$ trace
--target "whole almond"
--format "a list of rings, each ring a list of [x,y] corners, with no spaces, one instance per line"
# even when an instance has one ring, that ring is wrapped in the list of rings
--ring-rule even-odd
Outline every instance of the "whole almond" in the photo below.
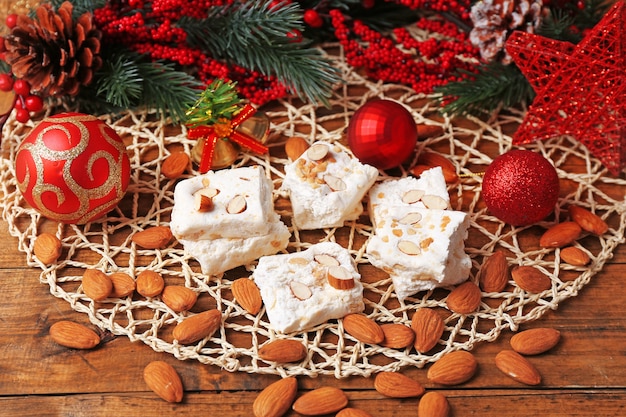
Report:
[[[349,407],[350,408],[345,408],[338,412],[335,416],[336,417],[371,417],[373,416],[369,413],[363,410]]]
[[[159,273],[152,271],[148,270],[144,270],[138,274],[136,281],[136,289],[139,294],[145,297],[154,297],[159,295],[163,291],[165,284],[163,277]]]
[[[231,290],[236,300],[239,304],[242,307],[249,313],[253,315],[258,314],[262,306],[262,299],[259,288],[257,286],[254,281],[246,278],[241,278],[234,281],[231,286]]]
[[[442,155],[434,152],[426,151],[422,151],[419,156],[417,162],[420,165],[425,165],[431,167],[441,167],[446,183],[452,183],[457,182],[459,178],[454,165],[449,159]]]
[[[50,327],[49,332],[52,339],[58,344],[67,347],[77,349],[89,349],[93,348],[99,344],[101,340],[99,335],[93,330],[81,324],[71,321],[63,320],[55,323]]]
[[[47,265],[55,263],[61,254],[62,250],[62,243],[55,235],[43,232],[39,234],[36,238],[33,245],[33,252],[39,261]]]
[[[165,286],[161,294],[161,298],[164,303],[175,312],[180,312],[190,310],[196,302],[198,296],[196,292],[189,288],[181,285],[169,285]]]
[[[346,332],[361,342],[371,344],[379,344],[383,342],[385,336],[381,326],[373,320],[362,314],[354,313],[346,315],[343,319],[343,327]]]
[[[495,362],[497,368],[506,375],[519,382],[528,385],[537,385],[541,383],[541,376],[535,367],[524,357],[518,353],[511,350],[503,350],[496,355]]]
[[[460,314],[469,314],[475,312],[479,307],[481,302],[482,294],[478,286],[470,281],[466,281],[466,282],[458,286],[451,291],[446,299],[446,303],[449,309],[454,312]]]
[[[382,372],[377,374],[374,383],[376,391],[385,396],[393,398],[405,398],[418,397],[424,394],[425,390],[422,384],[402,374],[395,372]]]
[[[418,407],[417,417],[448,417],[450,413],[450,406],[446,396],[436,391],[429,391],[421,397]]]
[[[286,140],[285,146],[285,151],[287,156],[291,161],[295,161],[297,159],[309,148],[309,144],[304,138],[298,137],[291,137]]]
[[[109,277],[112,283],[113,287],[109,297],[118,298],[123,298],[133,294],[136,288],[136,284],[133,278],[129,275],[123,272],[117,272],[109,275]]]
[[[476,359],[470,352],[461,350],[448,353],[443,356],[428,369],[427,377],[431,382],[443,385],[456,385],[464,383],[473,377],[477,371],[478,365]]]
[[[438,136],[444,133],[444,131],[442,127],[438,125],[424,124],[417,124],[418,139],[427,139],[433,137]]]
[[[571,265],[578,266],[582,266],[586,265],[590,262],[590,258],[588,254],[578,247],[572,246],[561,249],[560,254],[561,259],[565,262]]]
[[[212,336],[221,325],[222,315],[221,311],[216,309],[212,309],[188,317],[177,324],[172,333],[175,340],[184,345],[192,344],[202,339]]]
[[[131,239],[135,244],[145,249],[161,249],[166,247],[173,237],[171,230],[168,226],[154,226],[133,234]]]
[[[82,277],[82,288],[85,295],[95,301],[100,301],[106,299],[112,292],[113,288],[113,284],[110,278],[102,271],[95,269],[86,269]]]
[[[566,222],[559,223],[551,227],[547,230],[544,233],[540,238],[539,245],[544,248],[559,248],[570,244],[578,238],[582,230],[578,223],[571,221],[564,221]]]
[[[187,153],[180,151],[172,153],[164,159],[161,165],[161,172],[166,178],[171,179],[176,179],[180,177],[186,170],[189,167],[191,159]]]
[[[480,270],[480,274],[479,283],[484,292],[500,292],[505,288],[511,278],[510,270],[506,256],[503,251],[497,250],[484,260]]]
[[[560,341],[560,333],[558,330],[551,328],[536,328],[532,329],[529,329],[516,334],[511,338],[510,343],[513,350],[523,355],[535,355],[543,353],[553,348]]]
[[[294,377],[286,377],[271,384],[261,391],[253,403],[253,413],[255,417],[280,417],[287,413],[291,407],[297,395],[297,379]]]
[[[384,347],[395,349],[402,349],[413,345],[415,334],[411,328],[405,325],[398,323],[388,323],[380,325],[380,326],[384,334],[384,341],[380,344]]]
[[[607,232],[608,228],[608,224],[597,215],[586,209],[572,204],[568,209],[571,219],[574,221],[584,230],[599,236]]]
[[[183,397],[183,389],[182,382],[179,375],[173,366],[163,361],[154,361],[145,366],[143,374],[144,380],[148,387],[164,400],[173,403],[178,403],[182,401]]]
[[[348,405],[348,398],[342,390],[338,388],[329,386],[325,386],[306,393],[296,400],[291,408],[298,413],[307,416],[314,416],[335,413]]]
[[[258,353],[260,358],[264,360],[280,363],[301,362],[307,355],[307,350],[303,343],[295,340],[287,339],[277,339],[266,344],[259,348]]]
[[[511,271],[512,278],[520,288],[531,293],[540,293],[551,288],[551,279],[545,274],[543,272],[532,266],[518,266]]]
[[[445,324],[443,318],[434,310],[430,308],[420,308],[412,317],[411,327],[415,334],[414,346],[417,351],[424,354],[434,348],[443,335]]]

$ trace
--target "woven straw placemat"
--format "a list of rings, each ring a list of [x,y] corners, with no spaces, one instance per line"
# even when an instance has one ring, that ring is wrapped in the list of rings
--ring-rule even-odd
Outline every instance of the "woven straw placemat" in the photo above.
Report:
[[[466,249],[473,263],[470,279],[477,282],[480,265],[495,250],[506,251],[510,265],[533,265],[551,277],[552,288],[537,295],[520,290],[512,280],[502,293],[484,293],[479,310],[469,316],[452,313],[445,307],[449,288],[419,293],[402,303],[397,300],[389,279],[376,280],[384,274],[368,264],[363,253],[372,229],[366,216],[341,228],[306,232],[291,227],[292,236],[288,251],[299,251],[319,241],[335,241],[350,250],[362,273],[367,315],[381,323],[402,323],[408,326],[414,311],[425,306],[438,309],[445,317],[445,332],[437,347],[427,354],[360,343],[343,331],[341,320],[328,322],[302,333],[283,335],[271,331],[264,309],[257,315],[250,315],[234,301],[229,287],[235,279],[249,276],[254,264],[238,268],[219,277],[202,276],[198,263],[183,252],[182,246],[175,241],[165,250],[143,250],[131,243],[131,235],[154,225],[168,225],[176,182],[160,174],[160,163],[174,150],[190,151],[194,143],[186,138],[184,131],[155,120],[149,113],[133,112],[102,118],[126,140],[132,166],[130,187],[120,205],[106,217],[84,226],[64,225],[46,220],[28,206],[17,191],[13,163],[17,146],[30,129],[10,119],[4,129],[0,167],[2,215],[30,267],[41,268],[40,281],[50,287],[51,294],[62,299],[104,331],[125,336],[177,357],[216,365],[226,370],[287,375],[331,375],[342,377],[397,370],[405,366],[421,367],[451,351],[472,348],[479,342],[495,340],[504,329],[516,330],[520,324],[534,320],[566,299],[576,296],[612,255],[617,245],[623,242],[626,223],[626,180],[609,176],[603,168],[577,141],[564,137],[527,146],[552,160],[561,179],[561,194],[555,214],[537,225],[512,228],[487,213],[480,196],[480,176],[495,156],[512,148],[510,135],[522,120],[523,112],[500,112],[487,121],[469,118],[461,123],[439,115],[437,106],[403,86],[376,83],[349,69],[338,52],[332,56],[347,82],[336,89],[329,109],[286,100],[265,109],[271,121],[270,156],[243,154],[234,166],[261,164],[279,189],[287,161],[283,149],[285,138],[296,135],[311,141],[322,140],[341,144],[352,113],[371,98],[391,98],[404,104],[412,113],[416,122],[440,127],[440,134],[418,142],[418,151],[427,148],[445,155],[459,167],[460,182],[449,186],[453,209],[466,211],[471,217],[471,227]],[[149,299],[137,296],[95,303],[84,295],[80,280],[86,268],[97,268],[107,273],[122,271],[134,276],[146,269],[159,272],[169,284],[184,284],[200,294],[193,312],[174,313],[159,298]],[[567,206],[575,203],[600,215],[610,226],[608,233],[600,237],[585,235],[575,244],[588,253],[592,263],[582,268],[560,262],[559,250],[537,249],[537,231],[567,218]],[[214,306],[223,312],[223,325],[211,338],[190,346],[179,345],[171,338],[172,327],[186,316]],[[257,354],[261,345],[279,337],[299,340],[308,347],[308,357],[301,363],[282,365],[262,361]],[[34,238],[43,231],[55,233],[63,242],[63,254],[57,263],[46,267],[32,253]],[[289,200],[275,191],[275,208],[287,224],[291,224]],[[393,176],[408,175],[401,168]],[[391,176],[382,172],[379,180]]]

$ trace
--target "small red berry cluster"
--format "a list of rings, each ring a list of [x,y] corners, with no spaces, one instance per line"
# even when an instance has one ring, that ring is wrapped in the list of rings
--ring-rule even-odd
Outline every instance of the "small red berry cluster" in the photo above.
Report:
[[[418,28],[440,36],[430,36],[427,40],[421,41],[414,38],[407,28],[398,28],[393,31],[394,37],[383,35],[367,26],[359,20],[347,18],[339,9],[330,10],[331,22],[335,31],[335,35],[343,47],[347,62],[353,67],[365,69],[369,77],[383,81],[399,83],[411,86],[418,93],[431,94],[436,87],[461,78],[457,70],[464,69],[471,72],[474,67],[471,59],[479,56],[478,50],[471,45],[466,34],[451,22],[422,18],[416,23]]]
[[[38,112],[42,110],[44,105],[43,99],[39,96],[31,93],[31,87],[29,83],[22,79],[16,79],[11,73],[2,73],[0,76],[0,91],[7,92],[13,91],[15,95],[12,108],[15,110],[15,117],[18,122],[25,123],[29,121],[31,117],[31,112]],[[6,19],[6,25],[11,30],[17,23],[17,14],[9,14]],[[4,61],[4,57],[6,50],[6,46],[4,42],[4,38],[0,37],[0,59]]]

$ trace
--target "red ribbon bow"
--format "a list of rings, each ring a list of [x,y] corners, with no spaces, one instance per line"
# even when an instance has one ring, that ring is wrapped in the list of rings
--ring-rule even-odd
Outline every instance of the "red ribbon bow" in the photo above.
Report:
[[[201,157],[199,172],[206,173],[211,167],[217,140],[227,138],[244,147],[258,154],[264,154],[268,152],[268,148],[253,138],[235,130],[238,126],[253,115],[257,111],[253,106],[246,104],[239,113],[231,119],[223,118],[219,119],[218,122],[211,126],[199,126],[188,130],[187,136],[191,139],[204,139],[205,141]]]

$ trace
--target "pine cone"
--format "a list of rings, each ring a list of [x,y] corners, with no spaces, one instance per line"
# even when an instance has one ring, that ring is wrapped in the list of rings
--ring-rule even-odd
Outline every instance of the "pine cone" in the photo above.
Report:
[[[522,30],[532,34],[541,23],[543,10],[541,0],[482,0],[472,6],[470,16],[473,23],[473,28],[470,33],[470,40],[475,47],[479,48],[482,58],[487,61],[500,61],[505,64],[511,63],[511,58],[505,50],[505,44],[508,37],[514,30]]]
[[[101,67],[103,60],[99,57],[101,33],[94,25],[91,13],[82,14],[75,23],[72,17],[73,5],[68,0],[59,7],[56,13],[49,4],[40,5],[36,11],[36,21],[25,15],[20,15],[17,24],[6,38],[5,43],[7,47],[6,60],[15,76],[29,82],[34,93],[44,96],[76,95],[82,85],[87,85],[92,81],[95,71]]]

